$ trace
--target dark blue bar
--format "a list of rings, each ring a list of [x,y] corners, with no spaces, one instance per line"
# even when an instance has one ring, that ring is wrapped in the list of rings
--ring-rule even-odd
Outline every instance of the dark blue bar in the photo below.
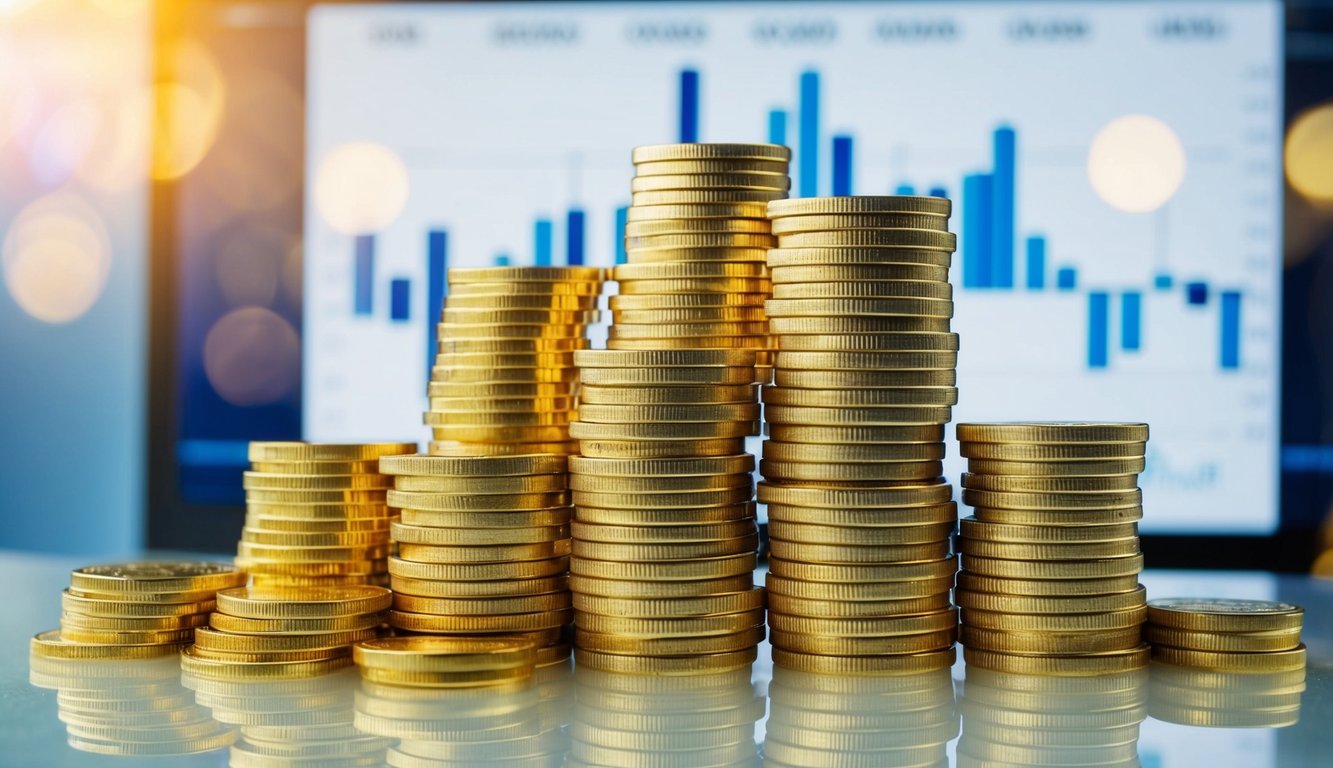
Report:
[[[819,145],[819,122],[820,82],[818,73],[813,70],[801,73],[799,85],[799,124],[798,139],[799,197],[815,197],[818,193]]]
[[[991,245],[990,228],[991,206],[991,177],[985,173],[965,176],[963,186],[963,283],[965,288],[984,288],[991,286]]]
[[[494,258],[494,266],[511,266],[511,257],[505,253],[497,253]]]
[[[1170,290],[1173,286],[1173,279],[1171,275],[1167,274],[1157,274],[1154,279],[1154,285],[1157,290]]]
[[[1073,291],[1077,286],[1077,276],[1076,269],[1072,267],[1060,267],[1056,273],[1056,282],[1058,290],[1067,291]]]
[[[428,254],[427,275],[427,302],[425,314],[427,329],[428,348],[426,369],[429,374],[438,352],[438,326],[442,318],[442,311],[447,288],[447,232],[443,230],[430,230],[428,234],[427,250]]]
[[[786,110],[780,109],[773,109],[769,111],[768,120],[768,139],[769,143],[780,145],[785,145],[787,142],[787,124],[788,116]]]
[[[568,212],[567,219],[567,265],[574,266],[584,265],[585,260],[585,212],[576,208]]]
[[[1237,369],[1240,365],[1240,333],[1241,293],[1236,291],[1224,291],[1220,293],[1221,333],[1220,358],[1221,367],[1225,369]]]
[[[1141,349],[1141,331],[1142,297],[1139,291],[1127,291],[1122,294],[1121,301],[1121,346],[1124,351],[1137,351]]]
[[[373,311],[373,297],[374,263],[376,244],[375,235],[360,235],[355,238],[355,258],[353,291],[354,295],[354,315],[371,315]]]
[[[615,223],[615,264],[623,264],[627,262],[626,239],[628,209],[627,205],[616,208]]]
[[[1026,241],[1026,284],[1029,290],[1040,290],[1045,288],[1046,241],[1044,237],[1038,236],[1029,236]]]
[[[840,135],[835,135],[832,140],[832,195],[837,196],[852,196],[852,175],[853,141],[852,136]]]
[[[390,320],[397,322],[407,321],[410,317],[410,294],[411,284],[408,278],[395,278],[390,281]]]
[[[1088,331],[1088,364],[1090,368],[1103,368],[1107,366],[1109,349],[1109,294],[1102,292],[1091,292],[1089,296]]]
[[[909,183],[900,183],[895,189],[894,195],[915,195],[915,187]]]
[[[1206,283],[1200,282],[1190,282],[1185,285],[1187,304],[1199,306],[1206,305],[1208,300],[1208,287]]]
[[[1315,445],[1284,445],[1281,450],[1281,467],[1283,471],[1309,473],[1333,474],[1333,445]]]
[[[535,222],[534,231],[534,245],[535,257],[534,262],[536,266],[552,266],[552,248],[553,232],[552,221],[545,219],[540,219]]]
[[[1015,190],[1016,137],[1013,128],[1002,126],[994,131],[994,162],[992,200],[992,285],[999,288],[1012,288],[1014,283]]]
[[[929,189],[928,194],[929,196],[947,198],[948,196],[947,188],[942,186],[934,186]]]
[[[699,74],[697,70],[685,69],[680,72],[679,142],[684,143],[693,143],[699,141]]]

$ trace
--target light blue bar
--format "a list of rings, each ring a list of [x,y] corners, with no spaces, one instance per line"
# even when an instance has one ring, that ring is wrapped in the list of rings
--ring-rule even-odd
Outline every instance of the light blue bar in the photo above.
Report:
[[[616,209],[615,220],[615,264],[625,264],[627,261],[626,238],[628,206],[621,206]]]
[[[1109,350],[1109,294],[1102,292],[1090,292],[1089,297],[1088,328],[1088,364],[1090,368],[1105,368],[1108,362]]]
[[[985,173],[965,176],[963,184],[963,288],[985,288],[991,285],[991,260],[990,253],[991,177]]]
[[[916,193],[914,185],[907,183],[900,183],[895,189],[894,195],[915,195]]]
[[[1127,291],[1122,294],[1121,301],[1121,348],[1126,351],[1137,351],[1141,349],[1141,334],[1142,294],[1137,291]]]
[[[355,238],[355,253],[353,295],[353,309],[355,315],[366,316],[373,314],[374,274],[374,265],[376,246],[375,235],[360,235]]]
[[[786,110],[780,109],[773,109],[769,111],[768,122],[768,139],[769,143],[780,145],[785,145],[787,142],[787,127],[788,115]]]
[[[1073,291],[1077,286],[1077,273],[1075,268],[1071,267],[1060,267],[1056,273],[1056,280],[1057,288],[1062,291]]]
[[[187,439],[178,441],[177,454],[179,464],[187,466],[227,466],[244,467],[249,464],[248,452],[250,443],[244,440],[222,440]]]
[[[1026,241],[1026,284],[1029,290],[1041,290],[1045,288],[1046,239],[1041,236],[1029,236]]]
[[[818,195],[820,100],[820,85],[819,74],[813,70],[801,73],[799,87],[799,156],[798,160],[799,176],[799,197],[813,197]]]
[[[1012,128],[1001,126],[994,131],[994,159],[992,209],[992,286],[1000,288],[1012,288],[1014,284],[1016,134]]]
[[[1174,284],[1173,277],[1169,274],[1162,273],[1155,276],[1154,281],[1154,287],[1158,290],[1171,290]]]
[[[552,266],[552,248],[553,230],[552,221],[545,219],[540,219],[535,222],[534,230],[535,252],[534,262],[536,266]]]
[[[511,266],[511,257],[505,253],[500,253],[495,255],[494,260],[494,266]]]
[[[1236,291],[1223,291],[1220,295],[1221,332],[1220,363],[1223,369],[1237,369],[1240,365],[1240,345],[1241,293]]]
[[[837,196],[852,196],[853,179],[852,172],[853,148],[853,140],[851,136],[837,135],[832,138],[832,195]]]

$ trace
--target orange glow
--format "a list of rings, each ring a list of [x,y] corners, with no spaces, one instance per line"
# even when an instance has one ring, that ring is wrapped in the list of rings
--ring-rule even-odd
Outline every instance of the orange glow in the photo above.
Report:
[[[1285,167],[1287,179],[1291,186],[1309,202],[1323,208],[1333,208],[1333,103],[1326,103],[1303,112],[1293,121],[1286,138],[1285,149]]]
[[[171,79],[155,84],[153,91],[156,108],[157,128],[151,172],[154,178],[166,180],[177,178],[192,170],[208,153],[217,138],[226,102],[226,88],[220,69],[213,55],[198,42],[186,39],[173,43],[167,54],[167,69]]]

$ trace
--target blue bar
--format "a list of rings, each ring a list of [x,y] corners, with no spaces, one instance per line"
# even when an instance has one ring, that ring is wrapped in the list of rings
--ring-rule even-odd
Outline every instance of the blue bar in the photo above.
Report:
[[[1109,329],[1109,294],[1102,292],[1091,292],[1089,296],[1088,335],[1088,364],[1090,368],[1103,368],[1107,366],[1109,347],[1108,333]]]
[[[443,230],[432,230],[428,232],[427,301],[425,316],[427,327],[428,348],[426,369],[428,374],[433,366],[438,350],[438,326],[442,318],[442,311],[447,288],[447,232]]]
[[[683,69],[680,74],[679,142],[684,143],[694,143],[699,141],[699,71],[691,69]]]
[[[984,288],[991,286],[991,240],[990,236],[991,196],[991,177],[986,174],[972,174],[964,177],[963,190],[963,283],[965,288]]]
[[[355,258],[353,291],[354,295],[354,315],[371,315],[373,311],[373,296],[374,262],[376,243],[374,235],[360,235],[355,238]]]
[[[915,188],[911,183],[900,183],[895,189],[894,195],[916,195]]]
[[[833,166],[832,191],[833,196],[852,196],[852,174],[853,140],[851,136],[841,135],[835,135],[832,140],[832,162]]]
[[[1154,279],[1154,287],[1159,290],[1170,290],[1173,286],[1173,279],[1171,275],[1167,274],[1157,274]]]
[[[1041,236],[1029,236],[1026,241],[1026,284],[1029,290],[1041,290],[1045,288],[1046,239]]]
[[[616,234],[615,241],[615,264],[623,264],[627,263],[626,237],[628,210],[627,205],[616,208],[615,223]]]
[[[511,257],[505,253],[499,253],[494,256],[494,266],[511,266]]]
[[[787,124],[788,116],[786,110],[780,109],[773,109],[769,111],[768,122],[768,139],[769,143],[780,145],[785,145],[787,142]]]
[[[1220,364],[1223,369],[1237,369],[1240,365],[1240,327],[1241,293],[1237,291],[1224,291],[1220,293],[1221,307],[1221,331]]]
[[[1121,301],[1121,348],[1126,351],[1137,351],[1141,349],[1141,330],[1142,296],[1139,291],[1127,291],[1122,294]]]
[[[1056,281],[1058,289],[1064,291],[1071,291],[1075,289],[1077,285],[1077,276],[1076,269],[1072,267],[1061,267],[1056,272]]]
[[[536,266],[552,266],[552,247],[553,231],[552,222],[547,219],[538,219],[534,225],[535,257],[534,262]]]
[[[1002,125],[994,131],[994,160],[992,206],[992,286],[1002,288],[1012,288],[1014,284],[1015,186],[1016,138],[1014,129]]]
[[[928,191],[928,196],[947,198],[948,196],[947,188],[942,186],[932,186]]]
[[[801,73],[799,85],[799,132],[798,137],[799,197],[812,197],[818,194],[819,142],[819,122],[820,82],[818,73],[813,70]]]
[[[585,212],[579,209],[573,209],[568,212],[567,219],[567,266],[579,266],[585,263]]]
[[[407,321],[410,317],[410,294],[411,284],[408,278],[395,278],[390,281],[390,320],[397,322]]]
[[[1208,300],[1208,287],[1206,283],[1200,282],[1190,282],[1185,285],[1187,303],[1191,305],[1200,306],[1206,305]]]

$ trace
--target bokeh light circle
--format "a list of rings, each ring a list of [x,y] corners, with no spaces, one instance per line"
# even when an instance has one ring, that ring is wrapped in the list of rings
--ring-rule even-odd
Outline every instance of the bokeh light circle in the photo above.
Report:
[[[1292,123],[1286,138],[1284,159],[1286,176],[1293,189],[1311,202],[1322,207],[1333,205],[1333,103],[1326,103],[1303,112]]]
[[[1156,210],[1170,200],[1183,182],[1187,163],[1184,147],[1178,136],[1166,123],[1147,115],[1125,115],[1110,121],[1095,136],[1090,146],[1087,163],[1088,178],[1098,197],[1114,208],[1131,213],[1143,213]]]
[[[230,312],[216,322],[206,336],[204,347],[204,368],[208,380],[218,395],[231,404],[244,407],[271,404],[292,395],[298,387],[300,378],[300,344],[298,334],[288,321],[271,310],[260,307],[244,307]]]
[[[102,218],[87,202],[73,193],[59,192],[38,199],[23,209],[13,221],[5,238],[1,255],[5,285],[17,304],[31,316],[48,323],[67,323],[85,314],[102,294],[107,282],[112,256],[109,236]]]
[[[409,196],[409,181],[406,167],[401,158],[389,148],[373,143],[355,142],[340,145],[325,155],[319,163],[314,180],[314,197],[316,210],[331,227],[340,232],[353,235],[379,230],[389,225],[401,214]]]

